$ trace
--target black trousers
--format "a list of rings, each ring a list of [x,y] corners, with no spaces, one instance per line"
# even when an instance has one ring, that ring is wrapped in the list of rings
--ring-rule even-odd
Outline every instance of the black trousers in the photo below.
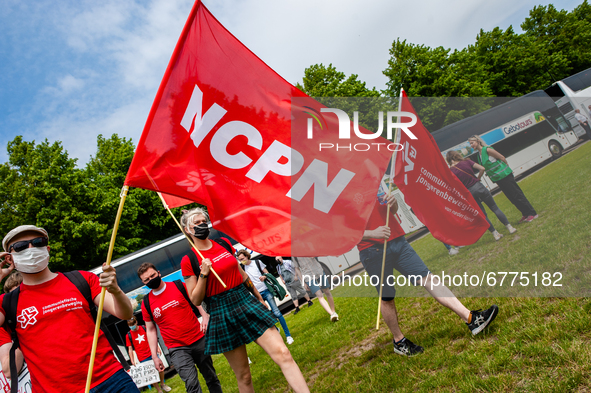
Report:
[[[221,385],[213,365],[212,358],[208,355],[204,355],[205,343],[205,338],[202,338],[189,346],[172,348],[170,350],[170,357],[179,375],[185,384],[187,393],[202,393],[195,364],[203,376],[211,393],[222,393]]]
[[[521,213],[523,217],[534,216],[537,214],[535,210],[525,196],[523,192],[515,180],[513,172],[504,178],[496,182],[496,183],[506,196],[509,200]]]

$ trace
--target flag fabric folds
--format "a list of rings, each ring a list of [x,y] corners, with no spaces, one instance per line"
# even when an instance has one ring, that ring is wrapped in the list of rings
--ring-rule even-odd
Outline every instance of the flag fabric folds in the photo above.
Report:
[[[458,246],[472,244],[476,242],[489,227],[484,215],[471,194],[455,175],[450,170],[433,138],[419,120],[411,129],[417,139],[412,139],[404,132],[400,132],[397,142],[403,145],[403,149],[396,154],[394,182],[405,196],[406,203],[413,209],[415,214],[425,225],[436,239],[448,244]],[[404,91],[401,108],[402,112],[416,113]]]
[[[379,151],[319,150],[320,139],[308,139],[307,129],[311,112],[319,113],[322,106],[283,79],[227,31],[198,0],[194,5],[159,88],[126,179],[126,185],[162,192],[170,207],[180,206],[191,200],[207,206],[214,226],[253,250],[269,255],[286,255],[309,256],[339,255],[352,249],[361,238],[367,220],[375,202],[375,194],[391,153],[386,148]],[[323,130],[335,129],[332,142],[337,143],[339,121],[326,114]],[[294,106],[295,99],[304,100]]]

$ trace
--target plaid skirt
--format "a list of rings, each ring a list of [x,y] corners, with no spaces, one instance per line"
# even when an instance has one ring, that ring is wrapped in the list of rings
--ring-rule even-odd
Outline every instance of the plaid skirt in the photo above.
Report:
[[[269,310],[248,291],[244,285],[240,285],[234,288],[208,298],[208,310],[211,315],[205,337],[205,354],[210,355],[224,353],[254,341],[258,338],[269,328],[275,325],[277,319]]]

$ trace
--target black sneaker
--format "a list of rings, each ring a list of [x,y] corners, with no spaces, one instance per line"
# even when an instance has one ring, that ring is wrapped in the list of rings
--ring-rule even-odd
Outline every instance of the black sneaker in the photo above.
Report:
[[[402,338],[401,342],[397,343],[393,341],[394,348],[394,352],[400,355],[406,356],[410,357],[418,354],[423,352],[424,348],[420,346],[415,344],[406,338]]]
[[[474,336],[483,330],[494,320],[498,313],[498,305],[493,305],[488,309],[483,311],[479,310],[471,311],[472,319],[472,323],[467,323],[468,327]]]
[[[314,304],[311,300],[306,303],[308,303],[308,307],[310,307]]]
[[[294,312],[294,316],[295,315],[300,312],[300,309],[296,307]]]

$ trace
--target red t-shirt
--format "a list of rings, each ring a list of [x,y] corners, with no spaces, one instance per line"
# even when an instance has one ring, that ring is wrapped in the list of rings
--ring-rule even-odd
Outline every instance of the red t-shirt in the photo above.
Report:
[[[129,338],[129,334],[126,335],[126,346],[128,347],[132,346],[136,353],[139,361],[142,362],[147,358],[151,357],[151,352],[147,338],[146,332],[142,326],[138,326],[138,328],[134,331],[130,329],[131,336],[133,341],[133,347]]]
[[[7,343],[11,343],[12,341],[8,326],[4,326],[3,328],[0,328],[0,346],[1,346]]]
[[[143,300],[141,307],[143,320],[147,322],[153,322],[157,324],[160,329],[161,334],[166,346],[170,349],[176,347],[189,346],[204,336],[201,330],[200,324],[190,305],[174,283],[169,282],[162,293],[156,296],[152,290],[148,295],[154,321],[150,317],[145,308]]]
[[[386,224],[387,204],[382,205],[378,202],[374,207],[366,226],[366,230],[373,230]],[[406,234],[403,229],[399,224],[391,209],[391,216],[389,220],[389,227],[391,231],[391,234],[388,240],[389,241]],[[363,239],[357,246],[359,251],[370,247],[376,244],[383,244],[385,239],[381,239]]]
[[[38,285],[29,285],[21,284],[17,312],[17,332],[21,350],[29,368],[32,384],[32,392],[84,392],[93,339],[95,323],[91,315],[88,303],[73,283],[59,272],[57,277]],[[113,355],[111,347],[101,330],[99,337],[91,387],[95,387],[123,368]],[[93,300],[101,291],[97,276],[89,272],[79,271],[89,283]],[[3,294],[0,298],[0,312],[5,315],[5,311],[1,307]]]
[[[226,249],[214,241],[212,241],[212,247],[207,250],[200,250],[204,258],[209,258],[212,262],[212,266],[215,271],[225,283],[227,287],[223,287],[217,278],[211,273],[207,280],[206,292],[206,296],[210,297],[236,287],[242,284],[243,280],[238,263],[234,255],[229,253]],[[183,277],[197,276],[193,270],[189,257],[186,254],[181,261],[181,271]],[[201,257],[197,256],[200,265],[201,267]],[[197,255],[196,251],[193,249],[191,250]],[[232,250],[235,254],[235,250],[232,247]],[[224,237],[222,241],[227,241]]]

